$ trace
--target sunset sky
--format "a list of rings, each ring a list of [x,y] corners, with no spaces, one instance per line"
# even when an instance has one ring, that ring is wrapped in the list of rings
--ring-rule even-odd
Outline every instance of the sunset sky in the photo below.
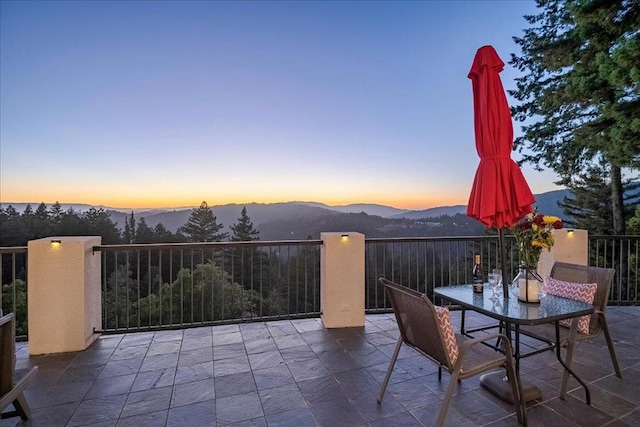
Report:
[[[0,202],[84,203],[124,208],[197,206],[205,199],[210,205],[257,202],[314,201],[328,204],[375,203],[410,209],[467,203],[478,159],[474,144],[471,82],[467,75],[477,48],[492,44],[506,63],[517,48],[511,37],[520,35],[527,24],[522,15],[535,13],[534,1],[237,1],[148,1],[0,1]],[[522,169],[534,193],[557,190],[555,174]],[[501,76],[506,89],[515,88],[516,71],[508,63]]]

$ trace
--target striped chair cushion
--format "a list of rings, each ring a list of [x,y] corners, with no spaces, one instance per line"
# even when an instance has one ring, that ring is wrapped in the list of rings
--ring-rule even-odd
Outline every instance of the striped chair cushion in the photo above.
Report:
[[[456,362],[459,352],[455,334],[451,320],[450,312],[446,307],[434,306],[436,311],[437,319],[441,331],[445,342],[445,349],[447,352],[452,365]]]
[[[592,304],[596,293],[597,287],[597,283],[575,283],[558,280],[548,276],[544,280],[544,291],[549,294],[571,299],[582,301],[586,303]],[[578,324],[578,332],[585,334],[589,334],[590,315],[580,317]],[[572,319],[566,319],[559,322],[561,326],[570,327]]]

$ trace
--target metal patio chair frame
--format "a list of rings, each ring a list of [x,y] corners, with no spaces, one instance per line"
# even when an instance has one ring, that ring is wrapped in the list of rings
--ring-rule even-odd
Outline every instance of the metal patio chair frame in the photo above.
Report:
[[[472,339],[455,333],[459,354],[454,364],[446,348],[445,335],[438,321],[435,307],[426,295],[380,277],[379,282],[383,285],[393,308],[400,334],[377,398],[379,404],[382,400],[402,345],[406,344],[438,365],[438,378],[441,379],[442,367],[450,373],[450,379],[438,416],[436,425],[441,426],[445,419],[450,402],[458,381],[466,379],[502,367],[516,381],[511,381],[513,396],[517,396],[514,402],[519,423],[526,425],[526,408],[522,396],[521,385],[515,370],[515,364],[509,339],[504,334],[494,333]],[[500,338],[504,353],[498,352],[482,343]]]
[[[569,328],[559,327],[560,338],[558,341],[561,347],[566,347],[566,365],[571,367],[574,349],[577,342],[596,339],[603,332],[616,376],[622,378],[621,371],[617,359],[605,315],[610,291],[615,273],[615,269],[599,267],[586,266],[563,262],[555,262],[549,276],[558,280],[575,283],[597,283],[597,288],[593,303],[595,311],[590,320],[589,333],[585,334],[574,331],[573,337]],[[552,323],[533,326],[522,326],[519,332],[525,335],[544,342],[549,346],[541,351],[555,349],[556,344],[556,326]],[[568,385],[569,373],[566,369],[563,375],[560,397],[565,398]],[[540,352],[535,351],[523,356],[531,355]]]
[[[30,416],[30,409],[23,392],[29,384],[34,378],[38,370],[37,366],[30,369],[23,375],[16,379],[15,362],[15,316],[12,312],[0,318],[0,412],[3,412],[9,405],[13,405],[14,410],[2,413],[1,419],[19,416],[26,421]]]

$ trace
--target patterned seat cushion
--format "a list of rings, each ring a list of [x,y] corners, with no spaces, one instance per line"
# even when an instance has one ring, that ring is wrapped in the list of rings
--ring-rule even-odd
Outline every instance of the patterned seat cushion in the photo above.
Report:
[[[449,310],[445,307],[438,306],[434,306],[437,316],[437,320],[445,342],[445,347],[452,365],[457,361],[459,351],[454,330],[453,327]]]
[[[582,301],[586,303],[593,304],[594,299],[597,289],[597,283],[575,283],[558,280],[547,276],[544,280],[544,289],[547,294],[554,295],[566,298]],[[580,317],[578,324],[578,332],[585,334],[589,333],[590,315]],[[570,327],[572,319],[566,319],[559,322],[561,326]]]

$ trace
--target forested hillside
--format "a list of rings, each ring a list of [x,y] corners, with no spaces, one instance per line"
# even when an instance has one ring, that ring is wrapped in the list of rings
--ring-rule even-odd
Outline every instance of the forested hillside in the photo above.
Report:
[[[210,207],[220,228],[220,233],[230,235],[232,226],[237,223],[244,207],[261,240],[294,240],[320,237],[321,232],[339,232],[344,231],[359,232],[369,237],[471,236],[484,234],[488,230],[478,222],[467,217],[464,206],[441,207],[420,211],[409,211],[398,214],[394,208],[385,209],[378,205],[360,205],[340,206],[337,210],[325,205],[309,202],[289,202],[268,204],[253,203],[247,204],[232,204]],[[136,211],[128,211],[91,207],[84,211],[71,207],[65,210],[58,202],[50,207],[45,204],[20,206],[16,209],[10,205],[0,207],[0,246],[24,245],[32,239],[54,235],[102,235],[104,243],[131,243],[184,242],[190,240],[180,230],[189,220],[195,209]],[[536,205],[542,213],[564,217],[558,203],[569,194],[565,189],[536,195]],[[365,213],[364,209],[382,213],[393,217],[386,217]],[[363,208],[361,213],[348,212]]]

